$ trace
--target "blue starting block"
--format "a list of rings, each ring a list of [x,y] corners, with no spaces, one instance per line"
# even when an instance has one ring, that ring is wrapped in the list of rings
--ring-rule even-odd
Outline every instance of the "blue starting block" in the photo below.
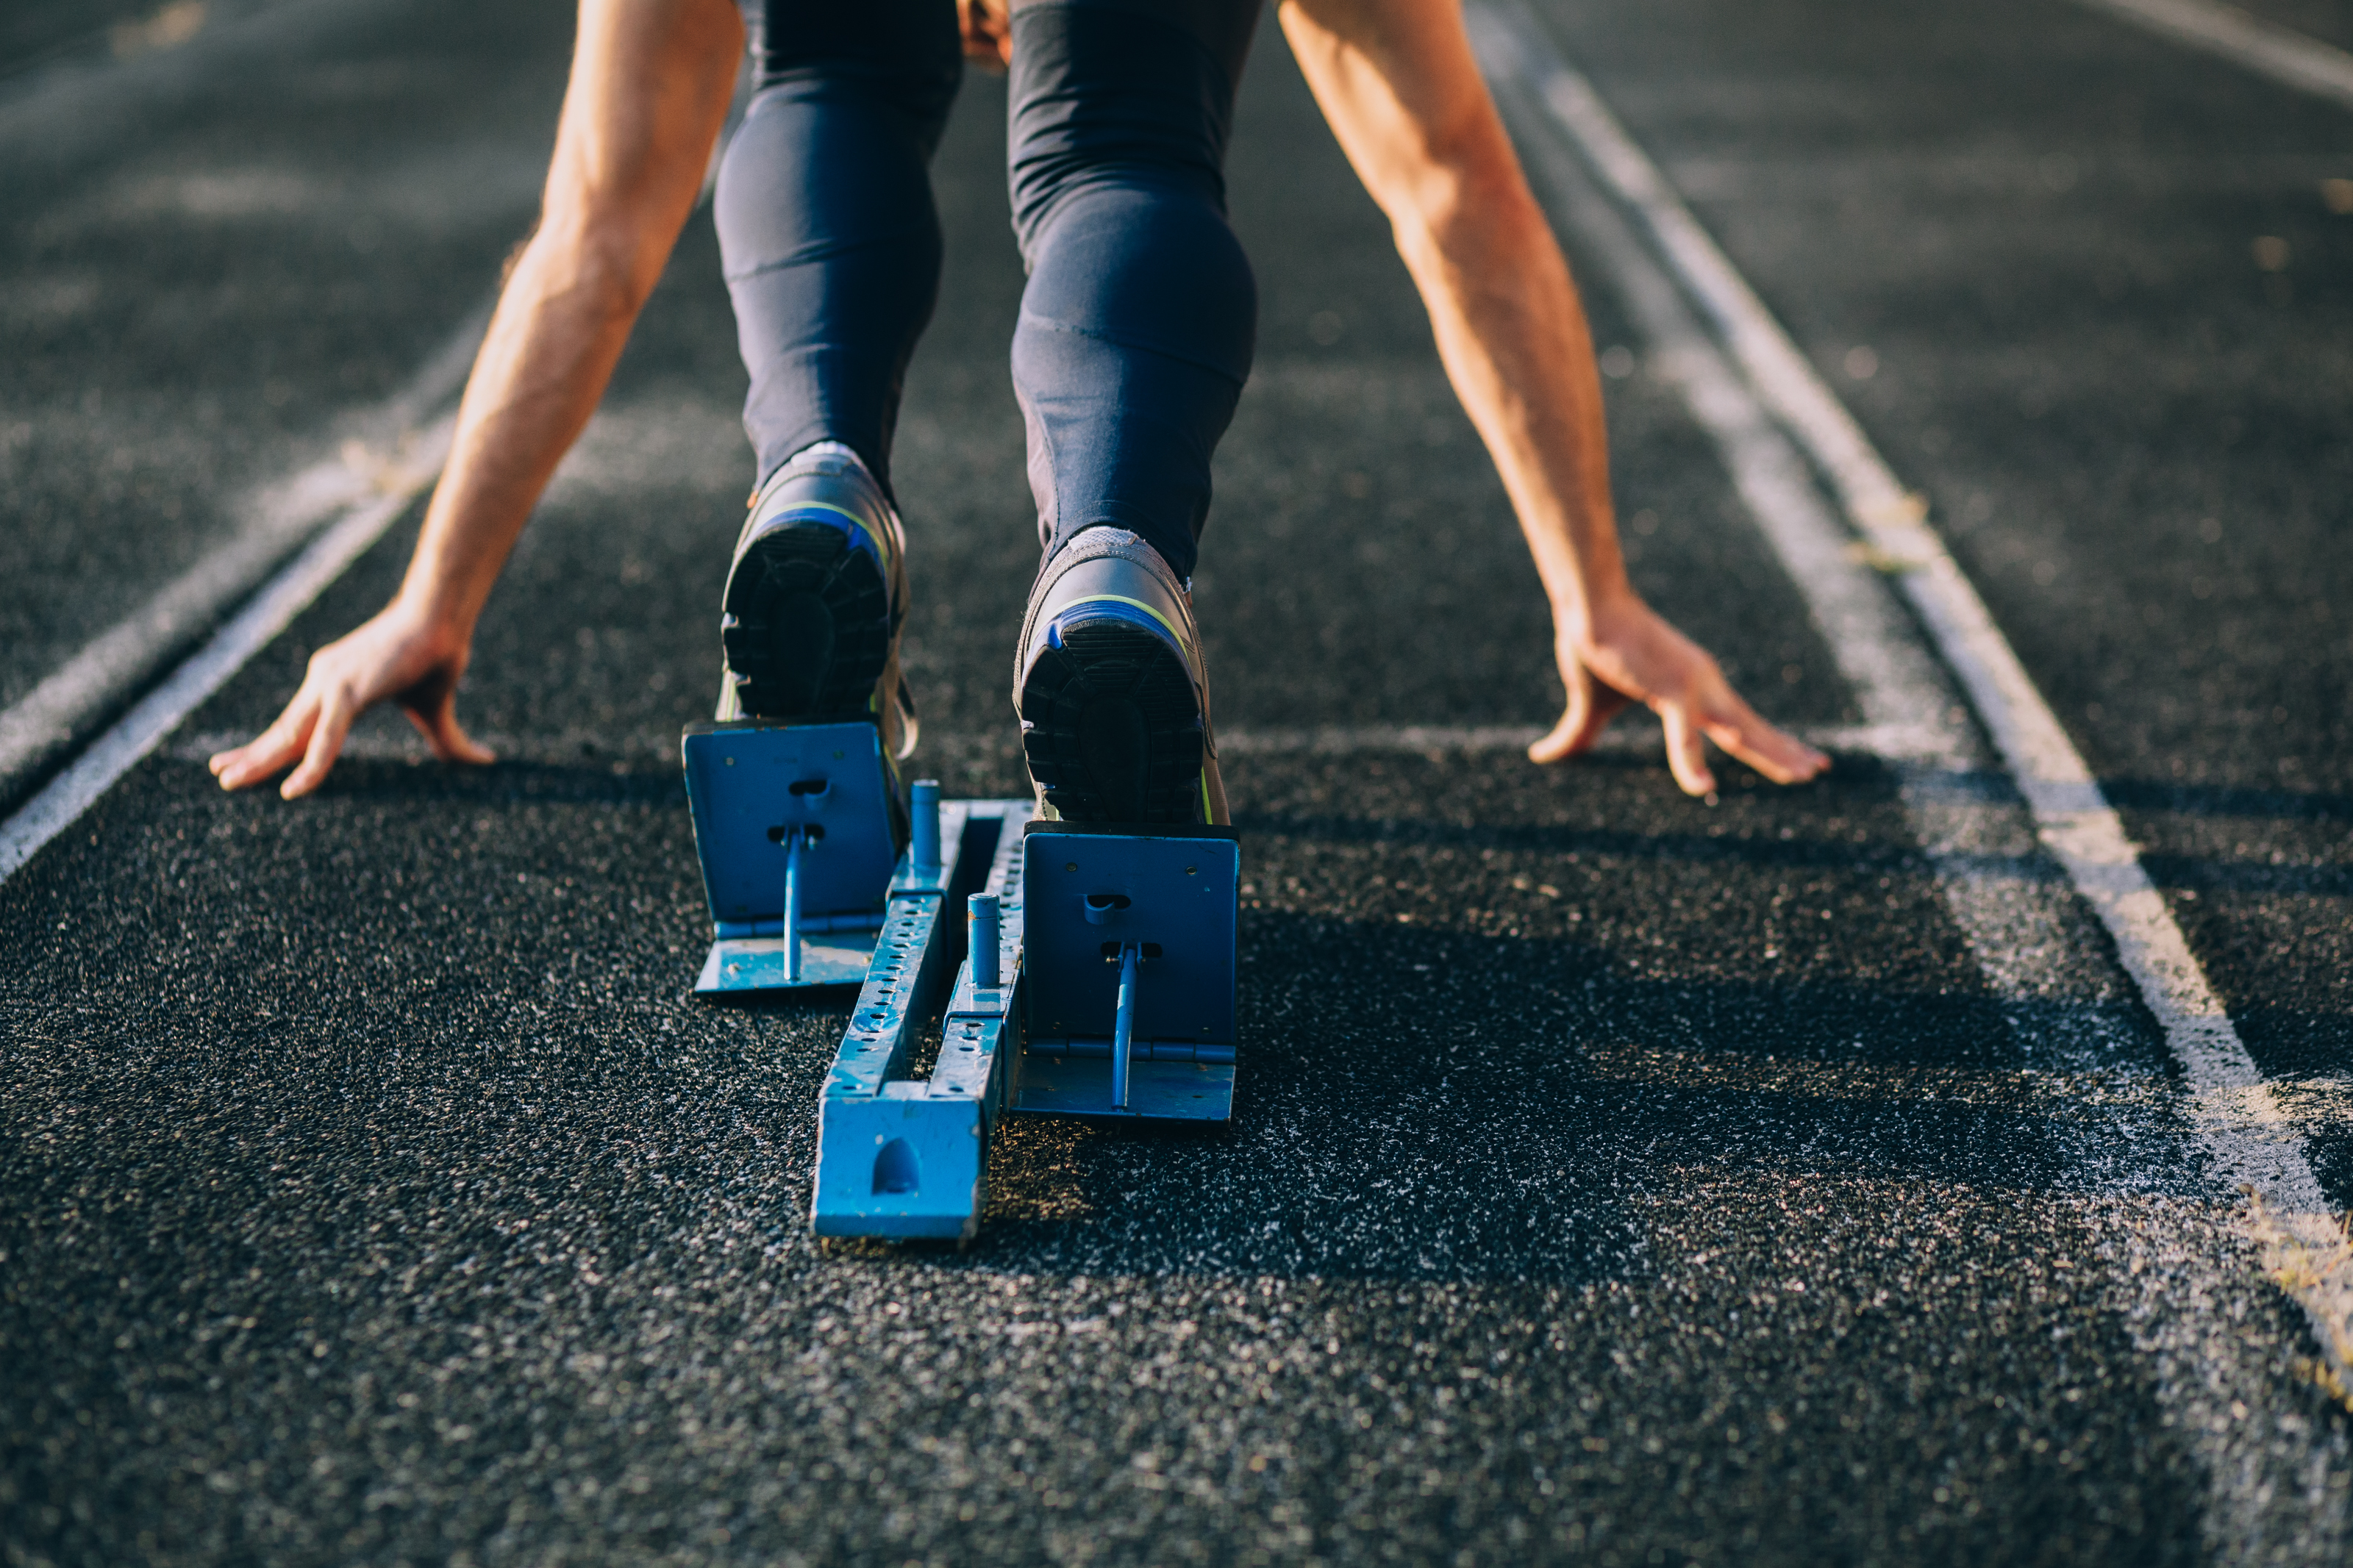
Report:
[[[811,987],[862,984],[873,962],[907,820],[884,767],[879,732],[870,722],[793,726],[770,720],[691,724],[682,737],[682,755],[698,852],[716,934],[694,990],[708,998],[744,997]]]
[[[888,908],[856,1007],[822,1093],[813,1224],[818,1236],[960,1239],[973,1236],[986,1205],[988,1146],[1004,1115],[1029,1114],[1123,1121],[1227,1121],[1234,1089],[1239,845],[1230,829],[1118,829],[1029,821],[1029,800],[938,803],[935,791],[919,784],[913,809],[914,843],[938,845],[936,866],[919,864],[912,849],[889,884]],[[941,1018],[938,1060],[928,1079],[910,1074],[916,1046],[931,1016]]]
[[[956,1239],[971,1237],[985,1202],[987,1148],[1005,1102],[1015,1054],[1004,1048],[1018,962],[1018,902],[1007,919],[1005,889],[1017,885],[1021,823],[1032,807],[1029,800],[948,802],[923,790],[913,815],[936,811],[941,863],[927,878],[910,860],[895,879],[881,941],[821,1094],[812,1225],[818,1236]],[[912,1058],[930,1020],[941,1018],[939,1058],[929,1078],[911,1077]],[[972,933],[957,928],[959,905]]]
[[[1032,822],[1023,875],[1025,1047],[1015,1111],[1092,1118],[1223,1121],[1229,1119],[1235,1070],[1239,842],[1229,827],[1133,827]]]

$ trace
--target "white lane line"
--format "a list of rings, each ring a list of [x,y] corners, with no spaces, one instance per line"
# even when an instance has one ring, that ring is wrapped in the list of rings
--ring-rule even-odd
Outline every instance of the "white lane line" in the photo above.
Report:
[[[12,160],[56,170],[102,152],[111,144],[148,132],[160,113],[181,108],[230,71],[329,40],[348,37],[379,18],[399,14],[399,0],[268,0],[261,4],[226,5],[211,0],[199,26],[171,41],[171,47],[90,52],[73,47],[0,80],[0,146]]]
[[[1997,999],[2042,1024],[2020,1037],[2038,1065],[2076,1070],[2107,1060],[2113,1028],[2099,1006],[2117,1000],[2115,984],[2095,963],[2057,961],[2082,945],[2064,889],[2022,883],[2013,869],[2037,856],[2031,822],[1984,784],[2000,771],[1968,723],[1961,701],[1879,574],[1860,563],[1848,532],[1821,497],[1803,458],[1704,331],[1680,293],[1588,175],[1573,147],[1548,118],[1537,92],[1548,71],[1515,76],[1525,48],[1547,50],[1533,58],[1556,63],[1547,43],[1528,44],[1493,14],[1478,8],[1469,15],[1506,110],[1521,128],[1523,150],[1567,225],[1605,264],[1651,349],[1651,369],[1679,391],[1694,420],[1713,439],[1743,504],[1803,597],[1866,721],[1846,739],[1894,763],[1911,830],[1934,867],[1942,897]],[[2044,1004],[2063,994],[2084,1005],[2056,1011]]]
[[[1868,719],[1880,725],[1926,724],[1947,734],[1963,766],[1978,744],[1954,713],[1937,711],[1943,685],[1887,594],[1890,578],[1859,566],[1768,409],[1828,473],[1856,525],[1879,552],[1915,564],[1895,580],[1981,716],[2022,793],[2037,836],[2107,930],[2189,1080],[2186,1108],[2209,1174],[2223,1187],[2246,1186],[2258,1199],[2238,1220],[2274,1279],[2303,1307],[2337,1378],[2346,1380],[2353,1350],[2353,1273],[2306,1152],[2142,868],[2119,819],[1922,512],[1643,154],[1525,9],[1473,3],[1470,14],[1482,61],[1531,157],[1591,251],[1604,262],[1700,425],[1715,437],[1744,500],[1820,623]],[[2055,915],[1948,877],[1946,898],[1998,992],[2040,990],[2071,944]],[[1937,802],[1915,767],[1905,794],[1921,840],[1941,867],[2000,825],[1996,813]],[[1714,320],[1745,378],[1699,332],[1679,292],[1583,174],[1588,166],[1647,229],[1683,286]],[[2215,1466],[2225,1532],[2259,1524],[2270,1489],[2224,1483],[2237,1459]],[[2189,1408],[2207,1411],[2213,1390],[2170,1383]]]
[[[680,764],[676,732],[616,732],[608,729],[582,727],[552,732],[524,733],[469,730],[470,736],[491,751],[500,763],[636,771],[645,767],[675,772]],[[337,761],[385,763],[463,773],[469,764],[438,763],[405,720],[391,721],[379,730],[366,719],[347,736]],[[215,754],[252,740],[252,730],[185,731],[171,737],[160,753],[175,762],[203,766]]]
[[[1449,726],[1407,725],[1371,727],[1244,728],[1218,733],[1219,755],[1325,754],[1523,752],[1547,732],[1544,727],[1522,725]],[[1919,725],[1792,725],[1800,737],[1827,750],[1890,758],[1947,754],[1935,735]],[[1663,754],[1662,735],[1654,726],[1620,727],[1606,731],[1591,749],[1605,753]]]
[[[5,823],[0,823],[0,883],[5,880],[74,821],[195,710],[226,683],[385,532],[438,475],[447,456],[457,416],[451,413],[417,436],[402,468],[379,480],[380,495],[347,512],[300,552],[210,639]]]
[[[94,638],[0,715],[0,795],[53,762],[254,588],[328,519],[390,493],[414,494],[417,425],[461,385],[488,324],[488,304],[468,316],[398,393],[356,416],[340,455],[262,489],[241,508],[245,521],[232,536],[106,632]]]
[[[1404,754],[1429,756],[1522,752],[1546,731],[1535,725],[1460,726],[1403,725],[1392,727],[1241,729],[1219,734],[1219,754],[1252,756]],[[505,761],[677,763],[675,740],[583,729],[554,733],[472,732],[474,738]],[[1915,755],[1931,743],[1917,728],[1885,728],[1865,725],[1798,725],[1792,731],[1817,746],[1837,752],[1888,759]],[[424,765],[432,760],[428,748],[405,725],[378,731],[355,728],[340,752],[346,759]],[[1018,736],[1009,725],[997,731],[925,731],[923,754],[955,758],[992,752],[1018,754]],[[1655,725],[1622,724],[1605,732],[1591,748],[1595,753],[1657,759],[1664,755],[1662,738]],[[216,731],[180,734],[164,752],[175,761],[198,763],[252,737],[247,731]]]
[[[2082,4],[2234,61],[2282,83],[2353,108],[2353,54],[2211,0],[2078,0]]]
[[[1974,706],[2032,813],[2042,840],[2101,920],[2189,1080],[2193,1110],[2216,1176],[2232,1187],[2252,1186],[2279,1224],[2296,1216],[2316,1227],[2307,1241],[2323,1246],[2335,1228],[2308,1159],[2168,908],[2144,870],[2121,819],[1937,532],[1849,414],[1587,82],[1546,46],[1543,66],[1530,72],[1553,119],[1589,156],[1590,165],[1646,228],[1683,287],[1713,320],[1758,401],[1786,426],[1829,478],[1853,524],[1880,555],[1906,564],[1893,578]],[[1796,581],[1810,595],[1820,592],[1820,557],[1804,561]],[[2329,1339],[2341,1363],[2353,1351],[2339,1316]]]

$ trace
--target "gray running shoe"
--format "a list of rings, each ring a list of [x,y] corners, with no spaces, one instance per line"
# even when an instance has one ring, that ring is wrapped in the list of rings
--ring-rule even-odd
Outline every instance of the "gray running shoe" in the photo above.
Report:
[[[1043,816],[1078,822],[1227,825],[1229,819],[1210,725],[1208,685],[1188,592],[1153,548],[1133,532],[1107,526],[1085,530],[1046,564],[1031,593],[1017,669],[1016,700],[1027,761]]]
[[[828,441],[797,453],[755,493],[733,555],[723,595],[722,630],[724,667],[717,719],[771,718],[812,724],[870,718],[883,730],[886,754],[902,759],[913,752],[917,735],[913,709],[898,669],[898,642],[907,598],[902,526],[863,462],[848,447]]]

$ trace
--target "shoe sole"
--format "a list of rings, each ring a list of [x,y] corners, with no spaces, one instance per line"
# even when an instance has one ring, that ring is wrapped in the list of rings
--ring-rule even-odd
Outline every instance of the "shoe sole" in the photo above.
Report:
[[[882,574],[871,555],[856,548],[842,530],[819,522],[778,527],[758,538],[731,572],[723,605],[723,647],[745,716],[823,722],[867,717],[890,654],[889,598]]]
[[[1065,634],[1060,647],[1043,649],[1023,683],[1024,748],[1030,773],[1057,814],[1067,821],[1166,824],[1199,821],[1202,724],[1191,679],[1184,662],[1162,638],[1138,626],[1107,616],[1082,622]]]

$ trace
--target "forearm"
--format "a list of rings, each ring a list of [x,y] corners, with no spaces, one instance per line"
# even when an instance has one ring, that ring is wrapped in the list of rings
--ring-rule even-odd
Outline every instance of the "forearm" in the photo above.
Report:
[[[542,229],[523,249],[505,286],[462,399],[450,454],[398,595],[403,606],[426,620],[468,638],[506,560],[554,470],[595,411],[639,308],[621,279],[583,256],[575,238]]]
[[[452,449],[396,602],[429,624],[465,639],[554,469],[590,417],[690,212],[727,108],[742,44],[741,21],[727,0],[583,0],[575,58],[537,229],[510,274],[462,399]]]
[[[1689,794],[1706,795],[1715,785],[1704,759],[1707,738],[1780,783],[1815,777],[1829,760],[1762,721],[1729,687],[1713,658],[1643,605],[1628,582],[1611,514],[1603,405],[1588,330],[1563,256],[1523,175],[1453,5],[1427,0],[1283,0],[1280,19],[1300,65],[1351,163],[1386,215],[1427,308],[1448,375],[1498,466],[1553,606],[1566,702],[1560,723],[1529,750],[1535,761],[1557,762],[1588,748],[1622,705],[1640,700],[1661,714],[1675,778]]]
[[[1387,217],[1428,310],[1442,360],[1458,395],[1497,464],[1563,631],[1582,638],[1599,609],[1630,597],[1612,522],[1601,400],[1587,328],[1564,259],[1524,176],[1472,57],[1457,11],[1422,0],[1285,0],[1280,15],[1288,40],[1344,152]]]
[[[1512,165],[1466,190],[1463,199],[1398,214],[1393,221],[1398,246],[1427,308],[1442,362],[1458,395],[1497,466],[1556,616],[1565,632],[1582,637],[1596,615],[1630,595],[1612,516],[1603,404],[1587,324],[1557,244]]]

